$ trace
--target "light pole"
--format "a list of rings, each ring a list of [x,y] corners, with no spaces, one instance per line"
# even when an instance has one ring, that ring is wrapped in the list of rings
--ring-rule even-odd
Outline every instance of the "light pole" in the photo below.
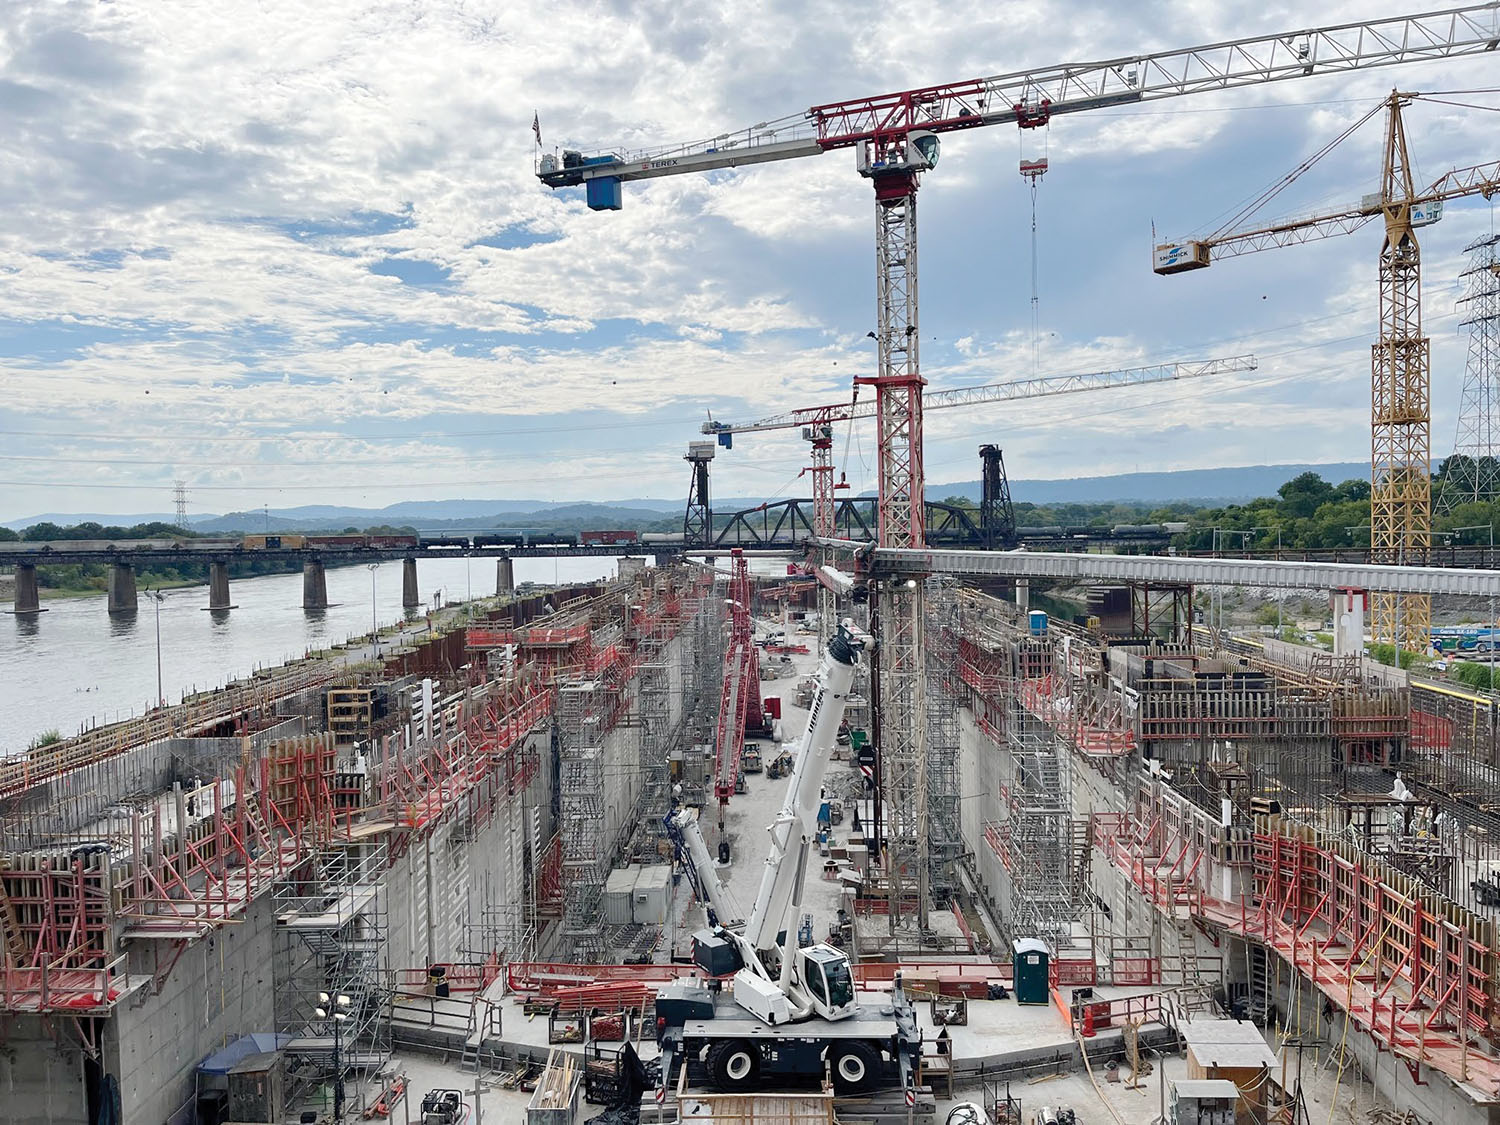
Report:
[[[1491,681],[1493,687],[1495,656],[1496,606],[1494,594],[1490,596],[1489,628],[1488,644]],[[1486,559],[1487,566],[1492,564],[1494,544],[1494,528],[1492,523],[1488,525],[1469,525],[1451,529],[1455,532],[1459,532],[1485,530],[1488,534],[1489,553]]]
[[[1221,587],[1215,587],[1211,595],[1211,608],[1217,606],[1213,628],[1214,636],[1214,650],[1218,650],[1220,642],[1220,633],[1223,627],[1223,596]],[[1253,533],[1239,529],[1215,527],[1211,529],[1213,533],[1213,555],[1219,556],[1225,536],[1232,534],[1240,535],[1242,540],[1242,551],[1245,550],[1248,537]]]
[[[156,661],[158,696],[158,708],[165,705],[163,686],[161,651],[160,608],[161,603],[164,599],[164,594],[159,590],[148,590],[147,595],[153,600],[155,611]]]
[[[315,1011],[319,1019],[327,1020],[331,1019],[333,1035],[334,1101],[334,1122],[342,1122],[345,1095],[341,1054],[341,1026],[348,1018],[351,1002],[349,997],[342,994],[332,997],[327,992],[319,992],[318,997],[320,1006]]]
[[[1277,535],[1276,556],[1279,562],[1282,546],[1281,539],[1282,525],[1265,525],[1253,527],[1249,531],[1254,532],[1275,530]],[[1278,641],[1282,640],[1282,621],[1283,593],[1278,590],[1277,597],[1278,620],[1277,625],[1277,637]]]
[[[376,576],[380,564],[368,563],[367,568],[371,574],[372,588],[372,643],[375,655],[378,655],[378,644],[379,646],[377,611]]]

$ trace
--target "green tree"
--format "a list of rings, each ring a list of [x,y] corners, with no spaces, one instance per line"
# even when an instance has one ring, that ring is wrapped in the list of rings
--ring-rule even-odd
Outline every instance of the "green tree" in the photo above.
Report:
[[[1334,498],[1334,489],[1315,472],[1310,471],[1300,474],[1280,487],[1278,494],[1283,500],[1282,508],[1287,514],[1297,517],[1311,516],[1320,506]]]

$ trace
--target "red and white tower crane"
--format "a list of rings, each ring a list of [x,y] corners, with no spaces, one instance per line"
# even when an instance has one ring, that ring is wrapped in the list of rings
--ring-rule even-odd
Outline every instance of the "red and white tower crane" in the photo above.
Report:
[[[549,188],[584,185],[590,209],[620,209],[623,182],[813,156],[835,149],[854,149],[857,171],[872,182],[876,200],[877,364],[875,373],[855,380],[875,389],[879,452],[879,546],[899,548],[923,547],[922,386],[919,358],[917,196],[920,175],[937,165],[940,135],[992,125],[1042,126],[1058,115],[1282,81],[1492,51],[1500,44],[1500,3],[1490,2],[1386,19],[1286,31],[1184,49],[1059,65],[833,103],[709,139],[640,153],[587,155],[575,150],[542,157],[537,175]],[[885,826],[893,927],[901,907],[901,875],[918,882],[919,922],[926,922],[928,874],[925,681],[921,584],[914,579],[882,585],[877,603],[881,683],[880,748],[889,817]]]
[[[731,571],[729,587],[730,635],[726,649],[720,705],[716,732],[714,793],[718,803],[722,855],[725,807],[735,791],[740,773],[745,732],[747,728],[758,730],[764,726],[758,655],[754,646],[751,613],[752,589],[746,556],[737,548],[731,552]]]
[[[1255,370],[1258,362],[1252,354],[1201,361],[1189,361],[1085,373],[1059,374],[938,391],[924,396],[923,411],[1000,402],[1011,402],[1080,392],[1115,389]],[[799,428],[811,447],[813,464],[803,471],[812,476],[814,536],[827,539],[835,535],[836,491],[849,487],[842,480],[835,484],[832,454],[834,425],[876,416],[876,402],[856,400],[794,410],[740,425],[712,420],[702,423],[702,433],[715,436],[721,446],[732,448],[734,435]],[[829,579],[820,567],[818,597],[821,641],[827,643],[834,617],[834,595]]]

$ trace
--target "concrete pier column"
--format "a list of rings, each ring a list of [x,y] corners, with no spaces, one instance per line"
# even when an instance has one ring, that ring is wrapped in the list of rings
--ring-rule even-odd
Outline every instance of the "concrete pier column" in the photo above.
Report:
[[[417,560],[413,557],[403,558],[403,608],[410,609],[418,607],[421,602],[418,585],[417,570]]]
[[[231,602],[227,562],[219,561],[211,561],[209,565],[210,589],[209,610],[227,610],[233,608]]]
[[[1015,591],[1016,605],[1022,613],[1029,611],[1029,580],[1024,578],[1016,579]]]
[[[137,611],[138,603],[135,571],[131,563],[114,563],[109,578],[107,609],[109,613],[132,613]]]
[[[513,561],[508,555],[497,558],[496,569],[496,595],[502,597],[514,595],[515,590]]]
[[[321,559],[315,559],[304,562],[303,579],[303,610],[323,610],[328,608],[328,600],[325,567]]]
[[[22,565],[16,567],[13,609],[14,614],[36,614],[42,612],[39,599],[39,592],[35,565]]]
[[[1330,605],[1334,627],[1334,655],[1338,657],[1362,655],[1364,651],[1365,637],[1364,621],[1369,596],[1366,591],[1350,588],[1339,588],[1330,592]]]

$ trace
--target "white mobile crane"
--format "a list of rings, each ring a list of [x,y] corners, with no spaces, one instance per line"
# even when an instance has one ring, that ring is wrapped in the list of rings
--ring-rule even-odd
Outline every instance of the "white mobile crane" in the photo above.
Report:
[[[824,775],[842,720],[860,651],[873,642],[846,621],[827,646],[806,729],[798,750],[782,809],[769,827],[770,844],[760,888],[748,923],[737,922],[690,810],[673,811],[666,826],[690,865],[709,909],[711,927],[694,935],[694,962],[711,980],[678,980],[661,989],[656,1004],[664,1089],[669,1086],[678,1063],[704,1067],[714,1086],[730,1091],[759,1089],[763,1077],[821,1077],[828,1068],[837,1092],[852,1093],[887,1085],[910,1086],[922,1042],[914,1014],[897,983],[890,1003],[868,1008],[857,1001],[848,955],[825,943],[799,949],[789,937],[791,917],[800,909],[811,842],[815,836]]]

